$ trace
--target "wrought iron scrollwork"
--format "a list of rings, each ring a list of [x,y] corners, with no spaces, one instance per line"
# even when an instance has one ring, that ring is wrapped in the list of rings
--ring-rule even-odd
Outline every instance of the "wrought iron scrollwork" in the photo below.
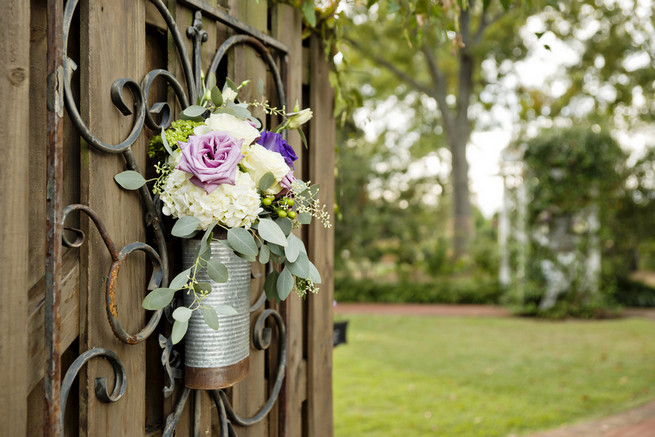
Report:
[[[266,402],[257,413],[250,417],[244,418],[235,412],[224,390],[212,390],[208,392],[216,406],[218,413],[221,432],[220,437],[235,436],[234,425],[248,427],[262,421],[270,412],[279,396],[286,370],[287,354],[286,343],[286,328],[282,317],[276,310],[266,309],[259,316],[253,329],[253,343],[258,350],[265,350],[270,347],[272,339],[272,330],[264,325],[269,317],[275,321],[278,332],[278,356],[276,380]],[[199,430],[200,404],[199,400],[200,390],[192,390],[185,387],[179,397],[173,412],[167,417],[162,436],[167,437],[172,436],[190,394],[194,391],[195,400],[194,419],[194,436]]]
[[[203,90],[201,67],[201,46],[209,37],[203,28],[201,11],[195,13],[192,25],[187,28],[186,35],[193,40],[192,62],[176,23],[163,0],[149,0],[160,13],[172,38],[184,75],[183,82],[164,68],[149,71],[140,82],[125,77],[113,82],[110,93],[112,103],[124,116],[133,118],[132,128],[128,136],[117,144],[106,143],[93,134],[82,118],[73,95],[71,85],[77,65],[66,53],[73,17],[80,0],[67,0],[63,15],[63,74],[64,100],[70,119],[86,142],[98,152],[123,155],[127,169],[141,173],[132,150],[145,127],[155,130],[165,129],[171,125],[174,111],[168,101],[156,102],[148,109],[149,96],[153,83],[163,79],[172,90],[181,108],[194,104]],[[145,252],[153,264],[153,272],[148,289],[168,286],[168,258],[164,231],[157,208],[148,188],[144,185],[138,191],[145,210],[145,224],[152,229],[157,249],[143,242],[134,242],[118,250],[109,235],[100,216],[88,206],[77,204],[67,206],[63,211],[61,222],[62,227],[71,213],[78,211],[88,216],[100,234],[112,260],[105,282],[106,309],[110,327],[117,338],[128,345],[144,341],[154,332],[160,321],[163,310],[154,312],[144,328],[134,335],[125,332],[118,319],[118,308],[115,301],[117,281],[121,266],[129,255],[137,251]],[[287,358],[285,325],[279,313],[272,309],[264,309],[253,327],[253,343],[258,350],[268,349],[273,338],[271,328],[266,327],[266,320],[272,318],[277,327],[278,348],[277,376],[268,400],[254,416],[244,419],[234,411],[225,392],[221,390],[209,392],[218,410],[222,436],[235,436],[233,424],[247,427],[259,422],[269,414],[279,396],[286,369]],[[269,48],[273,48],[286,57],[287,51],[283,44],[228,16],[212,16],[240,33],[227,39],[215,53],[207,73],[215,75],[228,50],[241,45],[249,46],[257,52],[272,74],[279,104],[286,107],[287,103],[283,79]],[[62,432],[67,397],[78,372],[90,359],[100,356],[110,361],[114,371],[115,385],[110,395],[104,378],[96,379],[96,395],[102,402],[114,402],[119,400],[125,392],[126,380],[124,368],[118,356],[109,349],[94,348],[80,355],[70,367],[62,383],[60,415]],[[163,350],[162,361],[168,382],[163,391],[165,396],[170,396],[174,390],[175,380],[181,378],[180,359],[170,340],[160,335],[159,342]],[[167,418],[163,435],[172,435],[192,390],[185,387],[181,392],[174,410]],[[67,247],[80,247],[85,241],[85,234],[79,229],[66,228],[61,244]],[[264,306],[266,299],[264,291],[260,290],[256,302],[250,309],[252,314]],[[194,421],[197,430],[200,419],[200,409],[196,407]],[[194,397],[198,400],[201,392],[196,390]]]
[[[121,399],[126,390],[127,380],[124,367],[118,356],[113,351],[103,348],[94,348],[80,355],[71,365],[66,373],[61,385],[60,412],[60,429],[64,430],[64,420],[68,396],[75,380],[79,372],[85,364],[95,357],[102,357],[109,361],[112,367],[114,374],[114,386],[110,395],[107,389],[107,381],[105,377],[96,378],[95,383],[95,393],[97,398],[104,403],[108,403],[115,402]]]

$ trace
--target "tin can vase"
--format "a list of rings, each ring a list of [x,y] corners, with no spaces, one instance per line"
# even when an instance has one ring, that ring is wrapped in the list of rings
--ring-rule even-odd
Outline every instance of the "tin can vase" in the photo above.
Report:
[[[228,305],[235,309],[238,314],[226,316],[219,315],[219,330],[214,330],[205,323],[201,311],[194,311],[189,321],[187,332],[184,337],[185,345],[185,386],[194,389],[212,390],[229,387],[244,379],[249,369],[250,333],[250,298],[251,262],[241,259],[215,239],[210,244],[212,254],[211,258],[219,261],[228,268],[228,281],[224,283],[217,283],[211,280],[205,271],[199,271],[196,277],[200,282],[210,282],[212,290],[202,303],[209,306]],[[186,269],[193,265],[201,240],[190,239],[183,242],[183,264]],[[185,305],[189,306],[193,301],[193,294],[185,295]]]

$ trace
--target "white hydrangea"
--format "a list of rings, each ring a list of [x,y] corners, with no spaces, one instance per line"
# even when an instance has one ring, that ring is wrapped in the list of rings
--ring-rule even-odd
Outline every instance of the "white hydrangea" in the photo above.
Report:
[[[254,144],[244,152],[245,156],[242,160],[241,165],[252,177],[257,185],[261,179],[267,172],[272,172],[275,178],[276,183],[270,188],[266,190],[266,194],[277,194],[281,189],[279,182],[292,170],[286,163],[282,155],[276,152],[269,150],[258,144]]]
[[[160,196],[164,204],[161,211],[165,214],[177,218],[185,216],[194,216],[200,220],[199,230],[206,230],[214,220],[229,228],[242,227],[249,228],[256,220],[261,211],[260,198],[254,181],[248,174],[237,170],[235,185],[223,184],[209,194],[189,181],[191,174],[178,170],[173,170],[163,184]]]

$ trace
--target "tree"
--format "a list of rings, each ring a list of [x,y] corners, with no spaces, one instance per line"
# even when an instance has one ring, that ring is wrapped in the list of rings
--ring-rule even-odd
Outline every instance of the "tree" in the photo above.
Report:
[[[493,85],[508,71],[503,63],[524,58],[526,51],[519,30],[530,10],[521,2],[483,0],[470,2],[382,1],[370,0],[366,6],[357,3],[349,5],[351,24],[344,24],[344,39],[354,52],[344,48],[349,66],[351,80],[372,86],[362,88],[365,97],[379,102],[394,94],[400,102],[408,102],[415,116],[413,127],[421,132],[420,146],[416,148],[420,153],[445,144],[450,151],[452,168],[451,179],[453,202],[452,220],[454,257],[466,254],[473,232],[468,173],[469,169],[466,153],[474,123],[471,111],[483,112],[493,107],[492,98],[480,99],[480,93],[486,89],[490,95],[494,93]],[[489,68],[483,73],[481,66],[484,61],[490,61]]]
[[[634,0],[582,0],[571,2],[566,1],[552,2],[537,18],[541,27],[536,33],[542,41],[548,41],[550,46],[562,44],[568,46],[575,56],[564,64],[560,74],[555,75],[537,89],[523,89],[524,106],[530,113],[524,113],[522,119],[531,120],[541,117],[556,120],[591,121],[621,129],[640,127],[655,120],[655,95],[650,91],[655,80],[655,44],[652,36],[655,32],[653,8],[650,1]]]

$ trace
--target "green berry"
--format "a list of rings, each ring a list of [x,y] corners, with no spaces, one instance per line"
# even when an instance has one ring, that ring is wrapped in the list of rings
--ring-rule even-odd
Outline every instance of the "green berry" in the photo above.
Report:
[[[295,203],[294,199],[290,198],[286,198],[285,201],[285,203],[289,206],[293,206]]]
[[[288,211],[287,215],[290,219],[294,219],[296,216],[296,212],[292,210],[290,211]]]
[[[266,206],[270,206],[272,204],[272,200],[270,198],[266,197],[267,198],[262,199],[262,204]]]
[[[286,210],[281,209],[277,211],[277,215],[282,218],[288,217],[287,216],[288,214]]]

